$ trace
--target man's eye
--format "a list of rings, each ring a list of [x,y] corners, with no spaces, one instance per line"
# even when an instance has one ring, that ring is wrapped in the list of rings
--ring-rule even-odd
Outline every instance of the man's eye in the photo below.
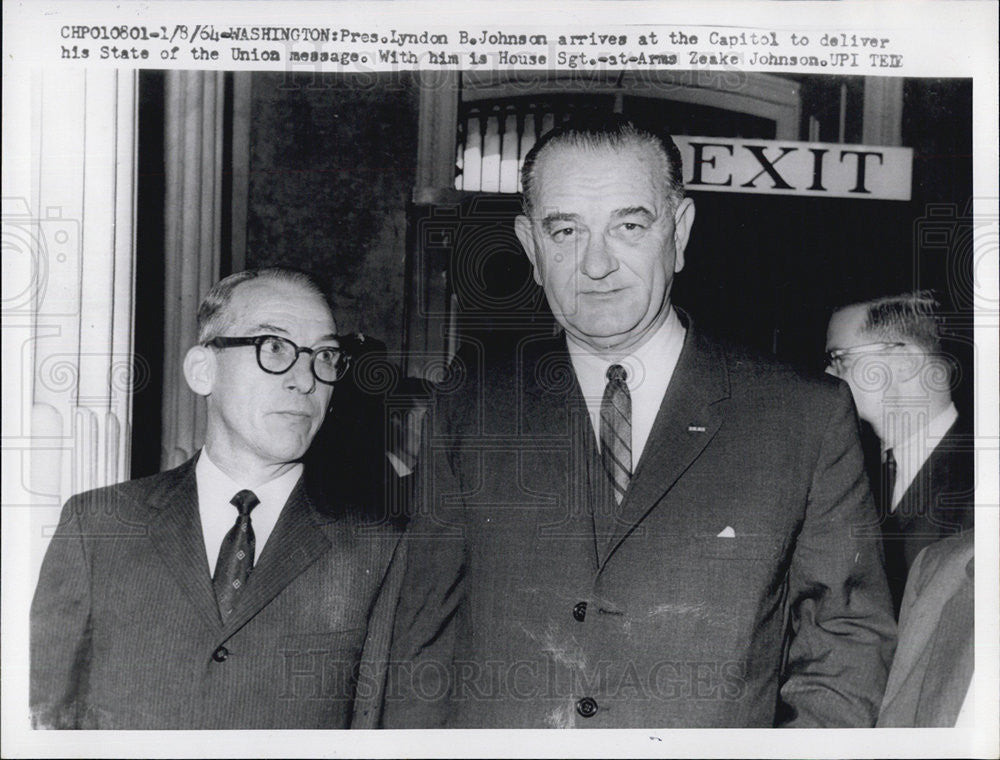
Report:
[[[336,365],[339,359],[340,352],[337,349],[329,348],[316,349],[316,359],[318,362],[332,366]]]
[[[262,345],[262,350],[267,353],[275,355],[279,355],[285,353],[287,350],[287,344],[280,340],[275,338],[267,338]]]
[[[551,237],[558,242],[566,240],[572,237],[575,233],[575,229],[572,227],[565,227],[554,230],[551,234]]]
[[[637,222],[626,221],[628,222],[623,222],[618,226],[621,230],[627,233],[634,233],[642,231],[646,229],[646,226]]]

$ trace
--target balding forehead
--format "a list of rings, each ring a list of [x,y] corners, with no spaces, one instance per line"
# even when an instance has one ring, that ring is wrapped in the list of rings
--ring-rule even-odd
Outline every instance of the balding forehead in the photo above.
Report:
[[[860,334],[863,330],[867,314],[867,307],[863,305],[851,305],[837,310],[832,314],[827,331],[828,344],[838,343],[832,348],[843,347],[842,343]]]
[[[253,319],[256,313],[278,309],[294,314],[308,311],[312,318],[324,317],[334,324],[332,311],[328,302],[324,297],[303,284],[295,282],[262,277],[241,284],[234,290],[232,298],[228,306],[233,319],[242,320]]]
[[[307,285],[299,281],[281,279],[275,277],[263,276],[239,284],[233,292],[234,298],[242,293],[243,299],[251,303],[262,296],[267,295],[279,294],[300,301],[310,299],[322,303],[329,311],[329,306],[324,295],[317,292]]]
[[[609,155],[623,157],[637,157],[641,164],[657,169],[646,175],[655,181],[659,180],[661,190],[671,203],[679,202],[671,188],[669,162],[662,150],[654,141],[636,137],[628,137],[618,145],[602,142],[555,142],[546,146],[536,160],[530,198],[526,200],[533,207],[547,180],[552,180],[553,164],[568,157],[571,164],[582,163]]]
[[[662,150],[655,142],[637,137],[631,137],[617,145],[601,142],[582,142],[578,143],[556,142],[545,147],[536,162],[536,169],[540,171],[555,157],[569,154],[582,160],[599,155],[603,155],[608,153],[622,155],[638,153],[643,161],[659,163],[664,178],[669,180],[669,165],[667,159]]]

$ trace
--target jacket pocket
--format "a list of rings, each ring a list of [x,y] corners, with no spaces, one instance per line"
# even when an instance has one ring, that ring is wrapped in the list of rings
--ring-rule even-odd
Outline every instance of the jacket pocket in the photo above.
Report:
[[[733,561],[761,561],[778,562],[784,555],[786,536],[779,534],[745,534],[741,535],[737,533],[735,536],[695,536],[693,542],[695,551],[704,558]]]

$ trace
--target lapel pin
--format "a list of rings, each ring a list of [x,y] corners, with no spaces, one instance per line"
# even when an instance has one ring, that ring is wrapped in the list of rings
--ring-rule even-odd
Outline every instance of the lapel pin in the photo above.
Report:
[[[692,424],[687,427],[688,432],[706,432],[706,427]]]

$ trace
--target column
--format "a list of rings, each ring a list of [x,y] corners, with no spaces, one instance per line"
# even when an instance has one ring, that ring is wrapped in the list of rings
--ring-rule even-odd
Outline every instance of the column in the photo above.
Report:
[[[894,77],[874,77],[870,76],[865,78],[863,108],[862,142],[866,145],[900,146],[903,103],[903,79]]]
[[[208,71],[169,71],[166,84],[165,162],[166,166],[164,348],[162,469],[173,467],[189,458],[204,442],[206,419],[205,400],[189,390],[183,377],[182,365],[185,353],[197,339],[196,317],[199,303],[220,275],[224,94],[224,73]]]
[[[448,348],[448,332],[452,314],[446,274],[449,246],[454,244],[457,230],[457,204],[461,196],[454,191],[460,72],[427,70],[413,73],[420,90],[416,182],[409,211],[405,273],[404,327],[403,346],[405,357],[404,372],[409,375],[438,377],[443,367]],[[442,227],[451,228],[450,239],[442,240],[440,232]],[[471,171],[467,162],[464,171]],[[475,170],[478,183],[478,166]]]
[[[420,88],[416,184],[413,195],[414,203],[438,203],[441,190],[450,190],[454,188],[458,110],[460,86],[460,72],[425,70],[414,72],[414,80]]]
[[[129,478],[132,391],[147,376],[133,360],[133,292],[136,138],[136,73],[128,70],[52,70],[25,74],[16,87],[20,117],[14,117],[14,137],[3,145],[16,156],[4,184],[4,275],[16,278],[3,289],[18,296],[3,302],[5,355],[17,358],[3,373],[18,409],[4,407],[4,480],[17,484],[17,493],[5,489],[4,508],[31,507],[24,514],[6,510],[5,517],[25,517],[28,556],[13,565],[34,580],[63,502],[76,493]]]

